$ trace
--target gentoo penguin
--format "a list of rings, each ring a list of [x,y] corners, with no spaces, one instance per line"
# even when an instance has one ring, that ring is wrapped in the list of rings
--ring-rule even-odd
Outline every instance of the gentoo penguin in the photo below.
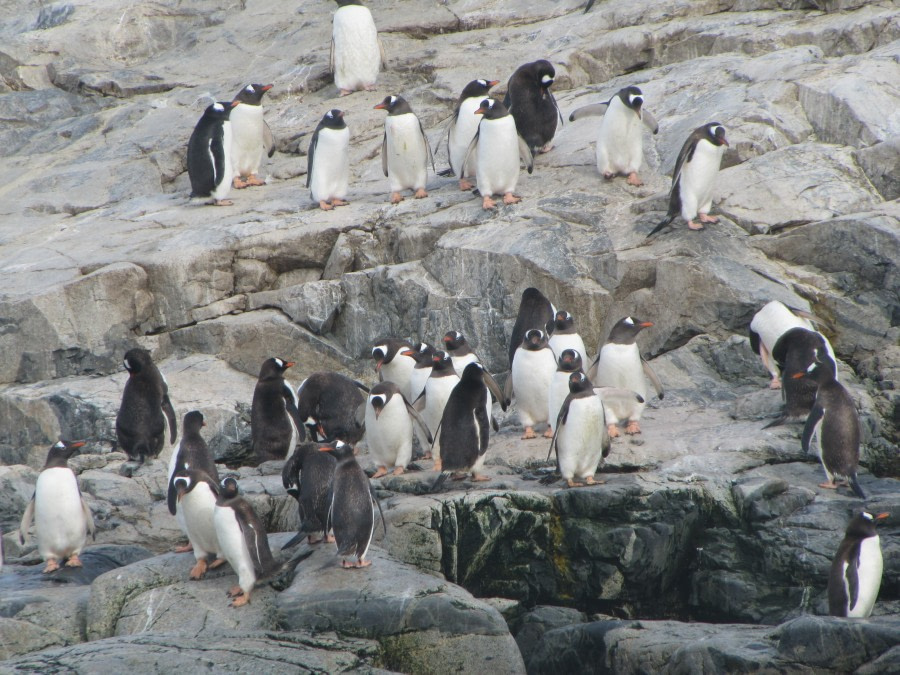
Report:
[[[401,475],[412,459],[412,438],[414,421],[418,424],[430,447],[433,439],[427,425],[419,414],[409,403],[395,382],[385,381],[373,387],[370,392],[363,412],[367,444],[377,469],[372,478],[379,478],[387,474],[389,467],[393,467],[393,475]]]
[[[232,145],[233,185],[235,189],[264,185],[264,181],[257,176],[264,151],[269,158],[274,154],[275,146],[271,130],[263,118],[263,109],[261,103],[263,95],[272,88],[273,84],[263,85],[254,83],[246,86],[236,95],[233,102],[239,103],[231,112],[230,117],[232,132]]]
[[[792,419],[806,417],[814,405],[817,387],[815,379],[807,373],[807,369],[816,359],[818,354],[826,353],[836,364],[833,350],[829,342],[821,333],[796,326],[784,333],[777,341],[772,351],[772,358],[782,373],[803,374],[799,377],[786,377],[782,384],[782,395],[785,405],[783,415],[768,424],[765,428],[785,423]],[[836,371],[834,380],[839,380]]]
[[[759,355],[764,365],[772,377],[770,388],[775,389],[781,389],[780,368],[771,356],[777,342],[785,333],[794,328],[803,328],[811,331],[815,329],[811,322],[812,316],[808,313],[790,308],[778,301],[773,300],[764,305],[753,317],[749,326],[749,336],[751,348]]]
[[[467,178],[475,175],[476,165],[476,156],[475,152],[470,156],[468,162],[464,163],[469,146],[476,134],[481,118],[476,111],[492,87],[500,82],[496,80],[477,79],[468,83],[463,90],[455,106],[448,128],[448,151],[451,174],[459,177],[459,187],[461,191],[471,190],[474,186]]]
[[[539,329],[530,329],[526,334],[514,357],[510,376],[507,380],[516,398],[518,414],[524,429],[523,439],[537,438],[533,427],[545,422],[549,425],[544,435],[551,438],[553,433],[548,416],[548,399],[551,381],[557,365],[553,351],[550,347],[546,333]],[[510,393],[507,389],[507,399]]]
[[[601,349],[588,375],[595,373],[594,380],[599,387],[610,387],[628,390],[637,394],[641,400],[631,399],[612,399],[604,402],[606,420],[610,437],[618,437],[617,423],[627,420],[626,434],[640,434],[639,420],[645,405],[646,393],[645,375],[650,378],[661,400],[664,394],[661,383],[651,368],[642,358],[635,340],[640,331],[653,325],[651,322],[625,317],[616,323],[610,332],[608,339]]]
[[[637,175],[643,160],[643,147],[642,124],[647,126],[654,135],[658,132],[658,125],[654,117],[643,108],[644,99],[641,89],[635,86],[630,86],[622,89],[607,102],[580,107],[569,116],[570,121],[593,115],[603,115],[595,148],[598,170],[605,179],[611,179],[618,175],[625,175],[628,184],[635,186],[644,185]]]
[[[423,392],[428,379],[432,370],[435,351],[434,347],[429,344],[421,341],[416,348],[408,350],[415,362],[413,372],[410,378],[410,393],[409,400],[415,402]]]
[[[183,418],[181,439],[173,451],[168,468],[168,478],[167,503],[170,513],[175,516],[183,532],[188,533],[182,511],[178,509],[177,491],[174,481],[175,474],[180,471],[195,470],[207,475],[216,489],[219,482],[219,477],[213,456],[200,432],[205,423],[203,415],[198,411],[189,411]],[[191,545],[184,547],[176,547],[175,552],[185,552],[191,550]],[[210,519],[212,511],[210,508]]]
[[[317,372],[309,376],[300,386],[297,392],[299,417],[306,426],[313,440],[340,440],[353,446],[363,438],[364,428],[357,420],[356,412],[365,399],[361,392],[368,393],[369,389],[364,385],[341,374],[332,372]]]
[[[337,461],[331,489],[327,527],[333,530],[338,552],[344,558],[340,564],[345,568],[360,568],[369,566],[372,562],[364,560],[375,531],[375,505],[381,511],[380,504],[365,473],[354,458],[352,448],[344,443],[337,442],[329,446],[321,446],[320,450],[333,453]],[[356,556],[356,562],[349,562],[345,559],[350,556]],[[386,527],[382,513],[381,519],[386,534]]]
[[[828,588],[829,615],[853,618],[868,618],[871,614],[879,591],[883,569],[883,563],[880,539],[876,531],[877,522],[889,517],[890,513],[880,513],[874,516],[865,510],[853,517],[848,525],[844,538],[840,544],[830,569]]]
[[[216,102],[208,107],[194,129],[188,143],[187,165],[192,191],[190,197],[212,197],[211,203],[220,206],[233,205],[232,201],[226,198],[232,186],[233,169],[232,160],[232,130],[229,118],[234,107],[238,106],[237,102],[228,103]]]
[[[349,130],[344,120],[344,113],[336,108],[326,112],[314,132],[308,150],[308,166],[306,187],[310,189],[312,198],[322,210],[330,210],[337,206],[349,204],[345,199],[347,195],[349,176]]]
[[[436,435],[436,431],[442,418],[445,407],[451,393],[460,380],[453,366],[451,356],[442,350],[436,350],[432,359],[432,368],[430,376],[426,383],[423,394],[415,401],[414,405],[421,414],[427,428],[435,431],[433,442],[430,447],[435,471],[441,471],[442,465],[440,450],[440,440]],[[417,428],[417,433],[421,447],[428,447],[426,436]]]
[[[251,434],[253,449],[259,462],[275,459],[284,459],[293,452],[298,442],[302,442],[305,438],[302,427],[303,423],[298,411],[298,401],[291,385],[286,382],[284,376],[285,371],[296,364],[276,357],[272,357],[263,362],[254,392],[251,409]]]
[[[604,407],[591,382],[583,372],[573,372],[568,376],[569,392],[558,412],[553,424],[554,431],[550,446],[550,453],[556,450],[558,469],[570,488],[594,484],[594,475],[602,459],[609,455],[611,445],[605,422]]]
[[[504,204],[518,203],[522,199],[513,194],[517,184],[520,171],[520,157],[524,162],[530,175],[533,170],[533,159],[532,152],[517,131],[514,119],[500,102],[487,97],[475,111],[475,115],[482,115],[478,129],[469,146],[463,163],[468,164],[473,153],[475,154],[476,178],[479,192],[483,200],[483,209],[488,210],[496,208],[496,202],[492,199],[492,195],[502,195]]]
[[[116,433],[118,446],[126,453],[130,460],[142,462],[158,456],[163,447],[167,421],[170,435],[170,443],[174,443],[177,437],[176,416],[168,395],[168,387],[165,379],[153,362],[149,352],[141,348],[133,348],[124,355],[124,366],[130,375],[124,387],[122,400],[116,419]]]
[[[389,381],[396,383],[407,400],[411,400],[411,380],[416,363],[412,351],[412,345],[406,340],[394,338],[384,338],[375,341],[375,345],[372,350],[372,357],[375,361],[375,369],[378,374],[380,382]]]
[[[553,323],[553,330],[549,340],[549,345],[557,358],[567,349],[575,350],[578,354],[582,363],[587,361],[588,355],[582,339],[575,327],[574,317],[566,311],[558,311],[555,315]]]
[[[412,189],[417,199],[426,197],[427,164],[430,162],[434,171],[434,164],[431,148],[421,123],[405,99],[396,95],[390,95],[373,108],[389,111],[385,121],[385,129],[381,151],[383,173],[388,177],[391,191],[390,202],[396,204],[403,200],[401,190]]]
[[[61,440],[51,447],[44,466],[38,477],[34,493],[21,520],[19,531],[19,542],[24,545],[33,519],[34,520],[39,554],[46,563],[43,574],[59,570],[61,560],[66,560],[65,567],[83,567],[79,558],[89,533],[94,537],[94,522],[89,508],[83,498],[74,473],[68,466],[68,459],[86,443]]]
[[[458,331],[452,330],[446,333],[443,338],[446,352],[450,355],[455,371],[460,378],[469,363],[480,363],[479,357],[473,352],[464,335]],[[502,410],[506,411],[510,402],[508,397],[503,396],[494,378],[488,371],[484,370],[483,377],[486,385],[501,405]],[[489,396],[488,401],[488,415],[490,419],[490,407],[491,401]]]
[[[536,288],[530,287],[523,291],[520,302],[516,320],[511,333],[509,348],[509,362],[511,367],[515,352],[521,343],[527,330],[534,328],[545,330],[552,333],[554,316],[556,311],[551,302]]]
[[[547,419],[555,421],[564,402],[570,391],[569,378],[572,373],[583,372],[583,360],[577,351],[573,349],[565,349],[560,354],[557,361],[557,367],[551,379],[548,398],[548,415]]]
[[[719,218],[708,215],[712,202],[712,187],[719,170],[723,154],[728,143],[725,136],[725,128],[716,121],[696,128],[684,143],[676,161],[670,193],[669,206],[667,216],[647,236],[651,236],[670,224],[680,212],[691,230],[704,230],[704,223],[717,223]],[[700,224],[693,222],[699,213]]]
[[[319,443],[308,442],[298,445],[292,456],[285,463],[282,470],[282,481],[287,492],[297,500],[300,524],[297,535],[281,548],[285,549],[297,544],[306,536],[309,544],[317,544],[324,539],[327,544],[335,540],[325,530],[330,503],[327,498],[337,462],[332,454],[319,451]],[[314,534],[322,533],[322,537],[314,538]]]
[[[548,152],[552,147],[552,140],[556,131],[557,117],[562,125],[562,117],[555,99],[549,89],[554,81],[555,69],[549,61],[542,59],[521,65],[509,79],[506,95],[503,104],[513,116],[518,133],[524,140],[533,155],[537,152]]]
[[[369,91],[374,90],[377,76],[385,61],[383,47],[378,37],[376,27],[370,10],[356,0],[336,0],[339,7],[333,18],[330,65],[334,78],[335,85],[339,88],[341,97],[362,89]]]
[[[858,413],[851,397],[844,387],[835,379],[836,363],[825,353],[814,349],[814,360],[804,372],[791,373],[790,377],[797,379],[810,375],[818,385],[814,404],[805,424],[801,444],[804,452],[808,452],[812,436],[818,430],[820,458],[828,480],[818,486],[835,490],[838,486],[834,479],[837,475],[846,478],[853,492],[860,498],[865,499],[865,495],[857,480],[861,431]]]
[[[170,498],[170,511],[173,510],[173,501],[178,514],[182,517],[179,521],[188,537],[196,562],[189,575],[189,579],[200,580],[208,569],[213,569],[225,563],[225,557],[218,557],[210,564],[207,558],[211,555],[219,556],[220,550],[214,519],[218,494],[218,482],[202,470],[179,468],[172,477],[172,492],[175,496]]]

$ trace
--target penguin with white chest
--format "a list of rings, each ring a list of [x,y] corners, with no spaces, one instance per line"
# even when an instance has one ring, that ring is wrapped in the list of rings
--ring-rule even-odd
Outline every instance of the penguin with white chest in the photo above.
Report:
[[[554,433],[551,441],[549,454],[556,450],[558,469],[570,488],[595,484],[594,476],[602,459],[609,455],[611,445],[605,422],[604,407],[591,382],[583,372],[573,372],[568,377],[569,391],[554,421]]]
[[[459,187],[461,191],[471,190],[474,186],[467,178],[475,175],[477,151],[475,151],[469,156],[468,161],[464,163],[471,142],[477,133],[481,117],[476,111],[492,87],[500,83],[496,80],[477,79],[468,83],[463,90],[454,109],[448,128],[448,153],[451,173],[459,178]]]
[[[299,444],[291,457],[285,463],[282,470],[282,482],[288,493],[297,500],[300,524],[297,535],[281,548],[285,549],[297,544],[307,535],[309,545],[317,544],[323,540],[327,543],[334,543],[334,538],[327,533],[326,526],[329,507],[328,493],[331,487],[337,461],[334,456],[327,452],[319,452],[320,446],[315,442]],[[322,537],[313,537],[318,533],[322,533]]]
[[[890,513],[881,513],[874,515],[866,511],[862,511],[853,517],[848,525],[844,538],[840,544],[831,565],[827,589],[830,615],[851,618],[866,618],[871,615],[881,584],[883,569],[883,560],[880,539],[876,529],[877,522],[889,517]]]
[[[19,542],[24,545],[33,519],[35,524],[38,550],[46,564],[43,573],[47,574],[59,569],[61,561],[65,560],[65,567],[83,567],[79,557],[86,542],[88,533],[93,537],[95,531],[92,515],[80,491],[75,474],[68,466],[68,459],[86,443],[61,440],[51,447],[44,466],[38,477],[34,493],[22,518],[19,529]]]
[[[420,342],[415,349],[411,349],[407,355],[411,356],[415,360],[415,365],[410,380],[410,395],[408,400],[415,402],[423,392],[432,371],[435,351],[434,347],[425,342]]]
[[[415,400],[414,407],[421,413],[427,429],[436,431],[441,421],[446,404],[453,390],[460,380],[454,368],[451,356],[442,350],[436,350],[432,358],[432,367],[430,376],[425,385],[423,394]],[[435,433],[430,449],[431,456],[434,461],[434,471],[442,471],[442,463],[440,449],[440,440]],[[420,446],[428,447],[426,437],[421,431],[417,430]]]
[[[246,85],[235,97],[232,103],[237,103],[230,115],[232,134],[232,148],[231,159],[233,167],[233,187],[237,189],[265,185],[264,181],[257,176],[264,152],[269,158],[274,154],[275,146],[271,131],[263,116],[262,98],[274,85],[263,85],[254,83]]]
[[[570,392],[569,378],[572,373],[583,372],[583,360],[577,351],[573,349],[564,349],[557,359],[557,367],[551,379],[548,400],[548,415],[547,419],[555,421],[566,398]]]
[[[125,354],[123,362],[129,376],[123,391],[122,401],[116,419],[116,434],[118,446],[127,454],[130,460],[140,462],[157,457],[163,448],[167,421],[170,437],[170,443],[174,443],[177,437],[176,415],[168,395],[168,386],[165,379],[154,363],[149,352],[141,348],[133,348]]]
[[[237,101],[230,103],[216,102],[207,107],[203,115],[194,128],[188,143],[187,165],[192,191],[190,197],[212,198],[209,203],[219,206],[233,205],[232,201],[226,198],[232,187],[233,170],[232,157],[232,126],[229,118],[234,107],[239,106]]]
[[[372,350],[372,357],[375,361],[375,368],[381,382],[388,381],[396,383],[407,400],[411,400],[411,380],[416,364],[412,351],[412,345],[404,339],[392,338],[378,339]]]
[[[556,310],[552,303],[537,289],[532,286],[524,290],[521,297],[516,319],[511,333],[509,347],[509,362],[511,367],[515,353],[522,341],[526,331],[534,328],[548,331],[552,334],[554,326],[553,320]]]
[[[308,166],[306,187],[310,189],[312,198],[322,210],[331,210],[336,206],[349,204],[345,199],[347,195],[349,178],[349,130],[344,120],[344,113],[336,108],[326,112],[314,132],[308,150]]]
[[[390,202],[395,205],[404,199],[400,192],[405,189],[413,189],[415,199],[427,197],[426,185],[427,175],[427,166],[430,161],[434,171],[434,163],[431,148],[420,121],[414,113],[406,100],[396,95],[390,95],[373,108],[386,110],[385,129],[381,151],[383,173],[389,180],[391,193]]]
[[[413,423],[418,424],[430,447],[433,440],[432,436],[426,424],[418,412],[408,402],[397,385],[389,380],[372,387],[363,413],[365,422],[367,444],[377,469],[372,478],[380,478],[388,473],[388,467],[393,467],[393,475],[401,475],[412,459],[412,445]]]
[[[188,534],[183,511],[178,508],[177,490],[174,480],[176,473],[186,471],[197,471],[209,477],[213,485],[218,487],[219,479],[217,468],[212,454],[200,432],[205,423],[203,415],[198,411],[190,411],[183,418],[181,439],[173,451],[168,468],[168,478],[167,503],[169,511],[176,519],[184,533]],[[175,552],[186,552],[192,550],[192,543],[185,547],[176,547]]]
[[[553,431],[548,415],[548,397],[551,383],[557,364],[553,351],[550,347],[546,334],[537,328],[527,331],[522,343],[515,354],[509,379],[515,397],[519,417],[524,429],[523,439],[537,438],[533,427],[542,423],[549,423],[544,437],[552,437]]]
[[[560,311],[555,314],[553,325],[553,330],[549,340],[549,344],[554,353],[557,358],[567,349],[575,350],[578,354],[582,363],[586,361],[588,357],[587,353],[583,340],[575,327],[575,321],[573,316],[569,313],[565,311]]]
[[[226,562],[225,557],[219,557],[220,547],[214,521],[214,517],[218,495],[218,481],[202,470],[179,468],[172,477],[169,504],[170,511],[176,510],[179,516],[179,521],[188,537],[196,562],[189,575],[192,580],[202,579],[208,569],[215,569]],[[208,559],[210,555],[218,556],[211,564]]]
[[[334,14],[331,46],[330,65],[335,84],[340,89],[340,95],[344,96],[358,90],[373,91],[378,75],[385,62],[384,53],[371,12],[357,0],[336,0],[339,7]]]
[[[646,126],[654,135],[658,132],[658,125],[654,117],[643,107],[644,99],[642,91],[637,86],[630,86],[622,89],[607,102],[579,108],[570,115],[570,121],[593,115],[603,115],[595,148],[598,172],[608,181],[618,175],[625,175],[627,183],[634,186],[644,185],[637,175],[643,161],[643,142],[642,127]]]
[[[446,351],[450,356],[457,375],[461,378],[465,369],[469,364],[474,363],[481,365],[480,358],[472,349],[464,335],[458,331],[452,330],[446,333],[443,338]],[[492,374],[482,368],[483,372],[483,379],[490,392],[501,405],[501,409],[505,412],[510,402],[508,397],[501,394],[499,386]],[[491,398],[489,394],[487,402],[487,410],[489,419],[491,419]],[[493,422],[495,429],[497,424]]]
[[[276,459],[284,459],[292,453],[298,443],[304,441],[303,423],[298,411],[298,398],[290,384],[285,381],[284,374],[295,363],[276,357],[272,357],[263,362],[254,392],[251,408],[251,436],[254,453],[260,462]]]
[[[562,116],[555,99],[550,90],[555,78],[555,69],[549,61],[543,59],[521,65],[509,79],[503,105],[513,116],[516,128],[532,154],[548,152],[552,147],[552,142],[557,126],[557,118],[562,125]]]

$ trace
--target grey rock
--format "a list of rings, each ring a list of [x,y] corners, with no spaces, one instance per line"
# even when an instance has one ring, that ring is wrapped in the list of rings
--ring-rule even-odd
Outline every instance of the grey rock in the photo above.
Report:
[[[900,195],[900,181],[897,177],[900,173],[900,140],[895,137],[862,149],[857,152],[857,160],[869,179],[880,193],[885,200],[896,200]]]
[[[585,622],[586,618],[584,613],[572,608],[549,606],[538,606],[523,615],[516,623],[518,627],[515,633],[516,642],[522,654],[523,659],[527,665],[546,632],[551,630]]]

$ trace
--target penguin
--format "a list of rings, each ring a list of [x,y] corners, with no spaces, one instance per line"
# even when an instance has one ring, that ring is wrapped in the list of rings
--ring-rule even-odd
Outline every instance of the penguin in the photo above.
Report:
[[[516,399],[519,417],[524,429],[523,440],[537,438],[533,427],[547,421],[548,427],[544,435],[549,439],[553,435],[548,416],[548,399],[551,381],[557,366],[557,362],[549,345],[547,336],[541,329],[530,329],[526,334],[514,357],[510,376],[507,381],[507,387],[511,387]],[[507,391],[507,399],[511,392]]]
[[[634,186],[644,185],[638,175],[643,159],[643,138],[641,124],[645,125],[654,135],[658,133],[658,123],[649,111],[643,108],[644,98],[641,89],[635,86],[630,86],[622,89],[606,102],[582,107],[571,113],[568,120],[573,121],[589,116],[603,115],[595,148],[598,172],[608,181],[618,175],[625,175],[627,184]]]
[[[175,474],[180,471],[195,470],[201,472],[209,477],[213,485],[218,487],[219,477],[213,456],[200,432],[205,423],[203,415],[198,411],[191,411],[184,416],[182,426],[182,437],[178,444],[173,451],[168,468],[168,478],[167,503],[169,511],[176,519],[184,533],[188,535],[183,512],[177,509],[177,491],[174,481]],[[176,547],[174,552],[186,552],[191,550],[192,544],[185,547]]]
[[[548,152],[551,148],[558,120],[561,125],[563,120],[555,99],[549,89],[554,81],[555,69],[549,61],[542,59],[521,65],[509,79],[505,98],[503,104],[509,111],[515,120],[515,126],[533,155],[537,152]]]
[[[239,91],[232,102],[240,104],[234,107],[230,115],[232,134],[232,148],[231,157],[233,168],[233,187],[237,189],[265,185],[264,181],[257,176],[264,152],[271,158],[275,150],[274,138],[268,125],[263,118],[263,109],[261,103],[263,95],[272,88],[273,84],[263,85],[254,83],[246,86]]]
[[[233,136],[230,118],[233,108],[239,105],[236,101],[231,103],[217,102],[208,107],[194,129],[188,143],[187,165],[192,191],[190,197],[211,197],[211,204],[222,206],[233,205],[232,201],[226,198],[232,186],[233,169],[232,160],[232,148]]]
[[[363,411],[367,444],[377,469],[372,478],[379,478],[387,474],[389,467],[393,467],[393,475],[401,475],[412,458],[412,445],[413,421],[419,426],[430,448],[433,438],[426,424],[418,412],[407,400],[398,386],[394,382],[386,381],[378,384],[371,389]]]
[[[871,615],[880,587],[883,569],[883,562],[880,538],[876,530],[876,523],[890,516],[889,512],[873,515],[865,510],[852,517],[848,526],[845,535],[839,546],[830,569],[828,587],[829,615],[852,618],[866,618]]]
[[[285,463],[282,470],[282,482],[288,493],[297,500],[300,524],[297,535],[281,548],[283,550],[296,545],[306,536],[310,545],[322,542],[333,543],[335,539],[325,530],[329,506],[328,493],[331,486],[337,462],[332,454],[319,451],[319,443],[307,442],[298,445],[293,454]],[[322,537],[313,538],[316,533],[322,533]]]
[[[317,372],[309,376],[299,387],[297,393],[299,418],[310,432],[312,440],[340,440],[352,446],[359,442],[364,434],[364,427],[357,420],[356,411],[365,399],[361,392],[368,394],[369,390],[366,386],[341,374],[332,372]]]
[[[552,377],[548,394],[548,415],[547,419],[555,421],[564,402],[569,393],[569,377],[572,373],[583,372],[583,360],[577,351],[573,349],[566,349],[561,352],[557,361],[557,367]]]
[[[129,376],[124,388],[122,400],[116,419],[116,434],[118,446],[126,453],[130,460],[143,463],[146,459],[157,457],[163,448],[167,421],[171,443],[174,444],[177,437],[176,415],[168,395],[168,386],[165,379],[153,362],[149,352],[141,348],[133,348],[125,354],[123,362]]]
[[[836,363],[833,350],[829,342],[821,333],[796,326],[784,333],[777,341],[772,351],[772,358],[782,373],[802,374],[798,377],[787,377],[782,381],[782,396],[785,405],[783,414],[768,424],[764,428],[780,425],[797,418],[805,418],[815,403],[817,384],[814,378],[805,374],[808,368],[817,358],[817,353],[825,353]],[[839,379],[835,371],[835,380]]]
[[[350,446],[339,441],[329,446],[322,446],[320,450],[333,453],[337,461],[329,499],[329,507],[327,527],[333,530],[338,552],[343,558],[341,564],[344,569],[368,567],[372,562],[365,560],[375,529],[375,505],[381,513],[381,507],[367,476],[355,459]],[[356,557],[356,562],[348,562],[346,558],[352,556]],[[382,512],[381,519],[386,535],[386,526]]]
[[[385,129],[381,151],[383,173],[388,177],[391,191],[390,202],[395,205],[404,199],[400,191],[408,188],[414,190],[414,196],[417,200],[428,196],[426,189],[427,165],[430,162],[434,171],[434,163],[431,148],[420,121],[414,113],[406,100],[396,95],[390,95],[373,108],[389,111],[385,121]]]
[[[456,175],[459,179],[459,187],[461,191],[471,190],[474,186],[467,178],[475,175],[476,165],[476,151],[471,155],[468,162],[463,164],[470,144],[477,132],[481,118],[476,111],[491,89],[500,82],[496,80],[477,79],[468,83],[463,90],[455,106],[448,128],[447,142],[450,167],[449,175]]]
[[[456,374],[460,377],[469,363],[480,363],[479,357],[471,348],[463,334],[452,329],[443,336],[446,352],[450,355]],[[509,397],[502,395],[494,377],[485,370],[483,377],[487,386],[501,405],[502,410],[506,411],[510,402]],[[490,419],[491,400],[489,395],[487,404],[488,416]]]
[[[347,196],[349,176],[349,130],[344,120],[344,113],[336,108],[325,113],[313,134],[307,153],[308,163],[306,187],[310,188],[312,200],[317,203],[322,210],[331,210],[336,206],[342,206],[350,203],[344,200]]]
[[[556,450],[558,469],[570,488],[595,484],[594,476],[602,459],[609,455],[611,445],[605,422],[604,407],[591,382],[584,372],[571,372],[568,378],[569,392],[559,410],[553,424],[553,432],[548,455]]]
[[[378,37],[377,30],[370,10],[356,0],[335,0],[339,6],[334,15],[331,46],[330,67],[336,85],[340,91],[340,96],[346,96],[358,90],[374,91],[378,73],[385,64],[385,57],[382,44]]]
[[[302,442],[305,438],[303,431],[303,423],[298,411],[298,399],[291,386],[284,378],[285,371],[296,364],[276,357],[272,357],[263,362],[254,391],[251,408],[251,435],[253,450],[259,462],[285,458],[293,452],[298,442]]]
[[[584,363],[588,357],[587,352],[582,339],[575,327],[574,317],[566,311],[557,311],[554,317],[552,334],[549,339],[549,346],[553,351],[555,356],[558,357],[567,349],[572,349],[578,352],[581,362]]]
[[[509,348],[509,362],[511,367],[515,352],[521,343],[527,330],[534,328],[547,330],[551,335],[554,327],[553,321],[556,310],[550,301],[536,288],[530,287],[523,291],[520,302],[516,320],[511,333]]]
[[[444,409],[451,393],[460,380],[453,366],[451,356],[442,350],[436,350],[432,358],[432,368],[430,376],[426,383],[423,393],[415,402],[414,406],[421,414],[427,428],[437,430],[443,415]],[[418,439],[422,447],[430,447],[430,454],[434,462],[434,471],[442,471],[442,466],[439,438],[434,435],[432,444],[427,444],[427,437],[417,428]]]
[[[412,395],[411,388],[411,381],[416,362],[413,357],[412,346],[407,340],[392,338],[378,339],[372,350],[372,357],[375,361],[375,367],[380,382],[389,381],[396,383],[404,395],[409,401]]]
[[[24,545],[28,537],[28,532],[33,520],[35,524],[38,550],[46,564],[42,572],[46,574],[59,570],[61,561],[66,560],[65,567],[83,567],[79,557],[86,542],[88,533],[95,537],[94,522],[89,508],[82,495],[75,475],[68,465],[68,459],[86,444],[82,441],[74,442],[60,440],[50,448],[45,464],[37,479],[34,493],[25,510],[19,528],[19,543]]]
[[[721,160],[728,142],[725,136],[725,129],[719,122],[711,122],[694,130],[683,145],[676,161],[670,193],[669,206],[667,216],[646,237],[650,237],[671,223],[679,213],[687,223],[690,230],[704,230],[704,223],[717,223],[719,218],[708,215],[712,202],[712,187],[720,168]],[[700,224],[693,222],[699,216]]]
[[[764,305],[753,317],[749,326],[749,336],[751,348],[759,355],[764,365],[771,375],[770,389],[779,389],[783,386],[780,377],[781,372],[779,367],[772,357],[772,352],[776,343],[785,333],[794,328],[802,328],[813,331],[814,327],[811,321],[813,317],[808,313],[790,308],[778,301],[773,300]]]
[[[416,348],[408,350],[408,355],[414,359],[415,365],[410,380],[410,393],[409,400],[415,402],[421,395],[424,391],[427,381],[432,371],[435,348],[426,342],[420,342]]]
[[[469,164],[471,156],[475,155],[476,179],[484,211],[496,208],[496,202],[491,198],[495,194],[502,195],[504,204],[513,204],[521,201],[521,197],[514,195],[520,172],[520,157],[524,162],[530,175],[533,171],[533,154],[522,137],[517,133],[515,121],[501,102],[486,97],[475,111],[475,115],[482,115],[478,129],[469,146],[463,164]]]
[[[858,413],[852,399],[847,391],[835,378],[836,368],[835,362],[823,351],[814,349],[814,360],[804,372],[791,373],[792,378],[798,379],[808,375],[817,382],[815,402],[805,424],[801,441],[803,451],[808,452],[811,439],[814,433],[818,432],[820,459],[828,480],[818,486],[835,490],[838,486],[834,479],[837,475],[846,478],[853,492],[860,498],[865,499],[865,495],[857,480],[861,431]]]
[[[181,517],[180,522],[190,542],[196,561],[189,574],[189,578],[193,580],[202,579],[208,569],[215,569],[226,562],[225,557],[220,557],[221,551],[214,521],[214,517],[218,495],[218,481],[202,470],[179,468],[172,477],[169,502],[170,511],[176,510]],[[217,556],[211,564],[207,559],[210,555]]]
[[[612,400],[605,403],[605,415],[610,438],[619,436],[617,424],[627,419],[626,434],[641,434],[639,421],[645,405],[646,393],[645,375],[650,378],[660,399],[664,396],[662,385],[650,366],[642,358],[635,340],[639,332],[645,328],[653,326],[652,322],[626,317],[615,324],[592,366],[588,375],[595,374],[595,381],[598,386],[624,389],[636,393],[642,400]]]

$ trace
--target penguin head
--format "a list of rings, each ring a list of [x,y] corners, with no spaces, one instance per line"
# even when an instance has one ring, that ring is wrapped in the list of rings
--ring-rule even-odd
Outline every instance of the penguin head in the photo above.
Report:
[[[274,377],[281,377],[287,369],[295,365],[295,362],[291,361],[287,361],[278,357],[271,357],[262,364],[260,372],[259,379],[266,379]]]
[[[338,109],[332,109],[325,113],[319,125],[320,128],[339,129],[347,128],[344,118],[345,113]]]
[[[229,120],[232,109],[238,105],[241,102],[236,100],[231,102],[215,102],[207,107],[204,113],[204,117],[213,120]]]
[[[444,335],[443,340],[447,350],[454,350],[461,347],[467,343],[465,336],[459,332],[454,330],[450,330]]]
[[[187,413],[183,419],[183,431],[185,435],[190,434],[197,434],[205,424],[204,417],[201,412],[195,410]]]
[[[484,376],[483,366],[479,363],[473,362],[467,365],[464,370],[460,381],[473,382],[483,382]]]
[[[222,499],[231,499],[237,496],[239,492],[237,480],[229,475],[221,481],[220,486],[221,484],[220,495]]]
[[[388,398],[386,394],[377,394],[369,396],[369,400],[370,404],[375,412],[375,417],[377,421],[386,404]]]
[[[555,330],[561,330],[569,328],[574,325],[574,319],[571,314],[565,311],[558,311],[555,316],[554,321],[554,326]]]
[[[387,111],[389,115],[398,115],[412,112],[411,108],[406,100],[402,97],[398,95],[388,95],[382,102],[374,106],[374,109],[382,109]]]
[[[569,391],[572,393],[578,393],[593,388],[593,384],[591,382],[583,372],[580,371],[571,373],[568,378],[569,386]]]
[[[491,98],[486,98],[479,103],[479,108],[474,111],[474,114],[481,115],[486,119],[499,119],[509,114],[507,108],[498,100]]]
[[[703,126],[706,140],[716,146],[727,146],[729,145],[726,138],[724,126],[717,122],[712,122]]]
[[[173,485],[176,491],[176,498],[179,502],[185,494],[190,491],[192,484],[191,476],[183,472],[180,472],[175,474],[173,481]]]
[[[334,441],[326,444],[319,444],[318,450],[324,452],[330,452],[336,459],[341,460],[352,458],[354,453],[352,446],[339,440]]]
[[[265,85],[254,83],[247,85],[237,93],[233,100],[240,103],[248,105],[260,105],[263,95],[274,86],[271,84]]]
[[[582,360],[579,352],[573,349],[565,349],[561,354],[559,358],[558,365],[560,370],[570,372],[576,372],[582,370]]]
[[[414,359],[419,366],[423,367],[431,367],[433,356],[435,352],[434,348],[426,342],[420,342],[417,347],[408,349],[402,352],[401,352],[404,356],[408,356]]]
[[[372,358],[376,361],[375,370],[379,371],[384,364],[389,363],[393,360],[394,352],[388,344],[378,344],[372,350]]]
[[[453,369],[452,360],[451,356],[446,352],[442,350],[435,350],[435,351],[432,357],[432,364],[433,370],[439,372]]]
[[[523,341],[522,347],[527,350],[536,351],[546,347],[548,343],[547,335],[541,329],[531,329],[526,332]]]
[[[133,348],[126,353],[123,359],[123,363],[126,370],[133,376],[147,369],[152,363],[152,359],[149,352],[145,349],[141,348]]]
[[[468,98],[485,97],[491,88],[497,85],[500,82],[496,80],[477,79],[468,83],[463,90],[459,100],[464,100]]]
[[[541,88],[546,90],[554,83],[555,75],[555,70],[552,64],[548,60],[542,59],[531,64],[536,78]]]
[[[854,516],[849,523],[846,532],[846,537],[860,539],[876,536],[876,526],[878,522],[889,517],[890,513],[885,512],[874,515],[867,511],[863,510]]]
[[[640,116],[641,107],[644,101],[643,95],[641,89],[635,86],[629,86],[619,91],[619,97],[624,104],[636,112]]]
[[[627,316],[616,323],[610,333],[607,342],[619,344],[629,344],[634,343],[637,335],[643,329],[655,325],[651,322]]]
[[[836,379],[836,365],[826,350],[817,347],[812,349],[810,355],[811,359],[809,364],[805,370],[801,370],[790,375],[791,379],[800,379],[807,376],[814,380],[820,384]]]
[[[48,454],[44,468],[59,467],[63,467],[67,466],[67,461],[72,455],[81,453],[79,449],[87,443],[80,441],[73,442],[61,439],[51,447]]]

